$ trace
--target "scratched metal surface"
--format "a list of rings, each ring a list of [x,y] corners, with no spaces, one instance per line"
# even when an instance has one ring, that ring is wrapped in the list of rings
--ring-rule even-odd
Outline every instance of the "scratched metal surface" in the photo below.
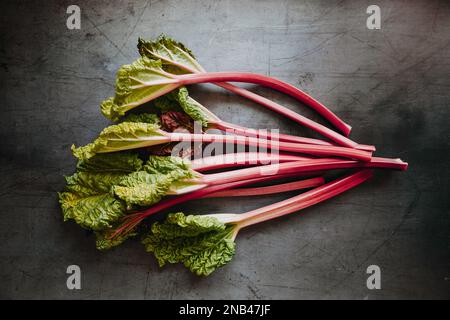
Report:
[[[65,26],[68,1],[48,1],[37,4],[33,1],[1,1],[0,66],[1,81],[0,132],[1,157],[0,298],[49,298],[226,299],[271,299],[348,298],[353,299],[450,298],[449,168],[450,68],[450,5],[448,1],[375,1],[381,7],[382,27],[379,31],[368,30],[365,24],[368,1],[196,1],[78,1],[82,11],[82,30],[68,30]],[[412,165],[407,173],[379,173],[372,181],[331,201],[285,218],[245,230],[237,239],[237,254],[231,263],[207,278],[198,278],[179,266],[169,266],[161,270],[138,242],[131,241],[118,249],[104,253],[95,250],[92,236],[70,223],[63,223],[55,194],[64,187],[63,175],[73,172],[74,162],[69,150],[70,144],[86,144],[107,124],[98,111],[98,102],[113,93],[114,73],[120,65],[137,58],[136,41],[138,36],[153,38],[163,31],[189,45],[206,69],[211,71],[242,70],[271,75],[299,86],[326,104],[353,126],[352,139],[377,146],[380,155],[403,158]],[[244,100],[209,86],[193,87],[193,95],[225,120],[249,126],[281,128],[286,133],[309,134],[291,122]],[[282,199],[286,195],[251,199],[198,201],[182,207],[189,213],[240,212]],[[78,264],[82,271],[82,290],[69,291],[66,287],[66,266]],[[366,289],[366,267],[372,264],[380,265],[382,273],[382,290]],[[317,120],[307,108],[269,90],[253,89]]]

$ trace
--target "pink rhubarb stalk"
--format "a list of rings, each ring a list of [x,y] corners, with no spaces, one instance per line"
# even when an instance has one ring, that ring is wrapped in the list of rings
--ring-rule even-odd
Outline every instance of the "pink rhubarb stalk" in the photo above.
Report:
[[[223,154],[201,158],[195,159],[191,161],[191,168],[199,172],[242,166],[257,165],[261,165],[293,161],[310,160],[313,158],[294,155],[260,152],[243,152],[241,153],[237,153]]]
[[[372,177],[372,172],[369,170],[364,170],[359,172],[331,182],[296,196],[274,204],[270,205],[238,215],[229,215],[228,222],[225,214],[221,220],[221,221],[227,223],[236,224],[236,227],[234,236],[236,236],[239,230],[245,227],[283,216],[303,209],[321,202],[336,196],[362,183]]]
[[[204,175],[200,178],[203,183],[210,185],[236,181],[242,179],[246,180],[262,176],[264,173],[273,172],[277,174],[303,173],[313,171],[321,171],[352,168],[381,168],[401,170],[406,170],[408,165],[408,164],[398,159],[391,159],[374,157],[370,162],[363,162],[351,160],[335,159],[323,159],[321,158],[317,159],[296,161],[249,168],[241,169],[218,173]]]
[[[338,117],[325,106],[299,89],[289,84],[274,78],[258,74],[239,72],[210,72],[206,73],[190,74],[180,75],[176,77],[181,83],[181,85],[185,85],[210,82],[216,83],[231,82],[236,82],[251,83],[265,86],[289,95],[311,107],[320,114],[342,132],[347,136],[350,132],[352,128]],[[292,112],[294,116],[300,116],[296,113]],[[286,114],[286,116],[291,117]]]
[[[280,141],[311,144],[320,145],[337,145],[324,140],[323,140],[278,133],[278,134],[270,132],[264,132],[263,130],[251,129],[232,124],[220,120],[212,123],[212,127],[233,134],[254,137],[268,139],[275,139]],[[336,138],[337,133],[326,127],[306,118],[305,117],[305,126],[318,132],[327,137],[333,141],[338,142],[337,144],[367,151],[375,151],[375,146],[355,143],[348,141],[350,139],[341,140],[344,138]],[[339,143],[339,140],[345,141],[344,143]]]
[[[356,149],[337,146],[324,146],[277,141],[268,140],[249,137],[209,134],[198,134],[178,133],[175,132],[171,133],[164,133],[167,138],[166,142],[186,141],[187,142],[203,142],[208,143],[212,142],[223,143],[230,143],[239,145],[243,145],[262,148],[266,148],[290,152],[301,153],[319,156],[335,156],[366,161],[370,161],[371,157],[371,152]],[[160,144],[163,138],[157,137]],[[148,144],[152,144],[151,140]]]
[[[232,189],[221,191],[206,195],[202,198],[236,197],[249,196],[254,196],[274,194],[315,187],[324,183],[324,177],[318,177],[305,180],[291,182],[261,187]]]

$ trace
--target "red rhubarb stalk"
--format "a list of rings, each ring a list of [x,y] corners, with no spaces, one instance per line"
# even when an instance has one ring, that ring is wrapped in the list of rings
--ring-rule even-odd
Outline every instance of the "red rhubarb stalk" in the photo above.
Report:
[[[217,192],[204,196],[204,198],[234,197],[251,196],[264,195],[275,194],[314,187],[324,183],[323,177],[318,177],[305,180],[285,183],[262,187],[246,188],[231,189]]]
[[[282,141],[300,143],[320,145],[337,145],[330,142],[323,140],[278,133],[266,132],[262,130],[252,129],[247,128],[232,124],[220,120],[213,123],[212,127],[220,130],[239,135],[269,139],[274,139]],[[306,118],[304,125],[313,130],[327,137],[333,141],[338,142],[337,144],[367,151],[375,151],[375,146],[355,143],[344,137],[337,137],[338,134],[332,130],[313,121]],[[306,125],[307,121],[310,125]]]
[[[234,153],[218,155],[195,159],[191,161],[191,168],[199,172],[240,166],[257,165],[262,165],[272,163],[280,163],[292,161],[309,160],[313,158],[308,157],[296,156],[298,155],[283,154],[260,152],[244,152],[240,153]]]
[[[313,205],[336,196],[358,185],[372,177],[372,172],[369,170],[364,170],[359,172],[331,182],[296,196],[274,204],[270,205],[239,215],[238,221],[234,219],[237,224],[237,229],[241,229],[248,226],[283,216],[295,212]]]
[[[334,146],[322,146],[307,144],[303,144],[287,142],[267,140],[250,137],[232,136],[213,134],[199,134],[177,133],[173,133],[166,133],[167,140],[172,142],[179,141],[202,142],[232,143],[239,145],[245,145],[254,147],[265,148],[290,152],[301,153],[319,156],[335,156],[360,160],[363,161],[370,161],[371,157],[371,152],[344,147]]]
[[[313,170],[321,171],[331,169],[335,166],[343,166],[346,168],[358,167],[383,168],[405,171],[409,165],[400,159],[394,159],[378,157],[373,157],[368,163],[363,163],[356,161],[347,161],[342,159],[328,158],[311,158],[285,154],[273,154],[261,152],[261,153],[244,153],[235,153],[212,156],[193,160],[192,167],[199,172],[218,169],[242,166],[247,166],[257,164],[263,164],[269,162],[273,162],[278,163],[303,161],[303,166],[296,166],[298,170],[306,172]]]
[[[310,96],[299,89],[289,84],[274,78],[258,74],[239,72],[210,72],[208,73],[189,74],[177,76],[177,79],[181,80],[182,85],[210,82],[216,83],[229,82],[238,82],[251,83],[266,86],[291,96],[311,107],[320,114],[342,132],[347,136],[350,132],[352,128],[338,117],[325,106]],[[292,116],[299,116],[297,113],[293,112]],[[277,106],[272,105],[273,109],[278,108]],[[278,109],[277,112],[284,111]],[[289,112],[284,115],[288,116]]]
[[[382,168],[402,170],[406,170],[408,165],[407,163],[403,162],[399,159],[391,159],[374,157],[370,162],[361,162],[352,160],[332,159],[317,159],[297,161],[242,169],[212,174],[203,175],[201,179],[203,182],[209,185],[231,182],[242,179],[252,179],[264,175],[265,172],[274,172],[277,174],[285,174],[315,171],[320,171],[353,168]]]

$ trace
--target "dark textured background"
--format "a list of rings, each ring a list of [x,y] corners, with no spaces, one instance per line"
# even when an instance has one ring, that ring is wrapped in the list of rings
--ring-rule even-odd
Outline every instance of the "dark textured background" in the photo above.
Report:
[[[1,147],[0,298],[192,298],[248,298],[252,299],[343,298],[361,299],[394,298],[450,298],[449,166],[450,66],[450,1],[232,1],[79,1],[73,2],[82,8],[82,30],[68,30],[65,25],[68,1],[2,1],[0,5],[1,18],[0,49],[0,143]],[[190,46],[205,69],[213,71],[240,70],[271,75],[299,86],[323,102],[353,126],[352,138],[363,143],[375,144],[380,155],[402,158],[411,164],[408,172],[379,173],[372,181],[333,200],[282,219],[250,228],[238,236],[237,254],[231,263],[207,278],[198,278],[179,266],[169,266],[161,270],[138,242],[131,241],[118,249],[104,253],[95,250],[93,237],[72,223],[63,223],[55,194],[64,187],[62,175],[73,172],[74,162],[68,147],[88,143],[107,123],[98,110],[99,101],[112,94],[117,67],[138,57],[135,45],[138,36],[153,38],[162,32],[169,34]],[[293,123],[242,99],[210,86],[197,86],[192,94],[225,120],[253,127],[276,127],[288,133],[308,134]],[[240,212],[282,199],[285,195],[254,199],[197,201],[183,207],[189,212]],[[66,266],[77,263],[82,269],[82,291],[69,291],[66,287]],[[371,291],[366,288],[366,267],[372,264],[380,265],[382,272],[382,289]],[[381,7],[382,30],[366,29],[366,7],[374,3]],[[254,89],[308,116],[314,116],[307,108],[271,90]]]

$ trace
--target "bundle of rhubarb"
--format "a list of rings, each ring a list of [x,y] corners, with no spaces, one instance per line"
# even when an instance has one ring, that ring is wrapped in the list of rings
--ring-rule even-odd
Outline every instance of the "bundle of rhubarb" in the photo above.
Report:
[[[72,152],[78,160],[76,173],[66,178],[66,190],[58,194],[65,220],[73,220],[82,227],[95,232],[97,249],[104,250],[117,246],[129,238],[140,235],[147,251],[153,253],[161,266],[167,263],[181,263],[197,275],[207,275],[231,260],[235,252],[235,238],[241,228],[292,213],[321,202],[356,186],[370,178],[374,168],[406,170],[408,164],[398,159],[373,157],[375,147],[354,142],[348,138],[351,127],[322,104],[295,87],[274,78],[250,73],[228,72],[207,73],[196,60],[192,52],[182,44],[163,35],[154,41],[139,40],[138,47],[141,57],[132,63],[121,67],[117,74],[115,95],[101,103],[101,113],[116,123],[102,130],[93,142],[81,147],[72,146]],[[322,135],[324,139],[316,139],[248,128],[224,122],[191,96],[185,86],[198,83],[211,83],[249,99],[284,116]],[[187,201],[201,198],[259,196],[305,189],[309,190],[280,202],[244,213],[196,215],[170,212],[170,208]],[[259,84],[287,94],[316,111],[333,126],[334,130],[311,120],[266,98],[232,84],[227,81]],[[328,172],[338,170],[342,177],[327,182]],[[146,219],[159,212],[168,213],[163,220]],[[225,154],[216,152],[219,145],[232,151]],[[225,134],[209,133],[210,129],[218,130]]]

